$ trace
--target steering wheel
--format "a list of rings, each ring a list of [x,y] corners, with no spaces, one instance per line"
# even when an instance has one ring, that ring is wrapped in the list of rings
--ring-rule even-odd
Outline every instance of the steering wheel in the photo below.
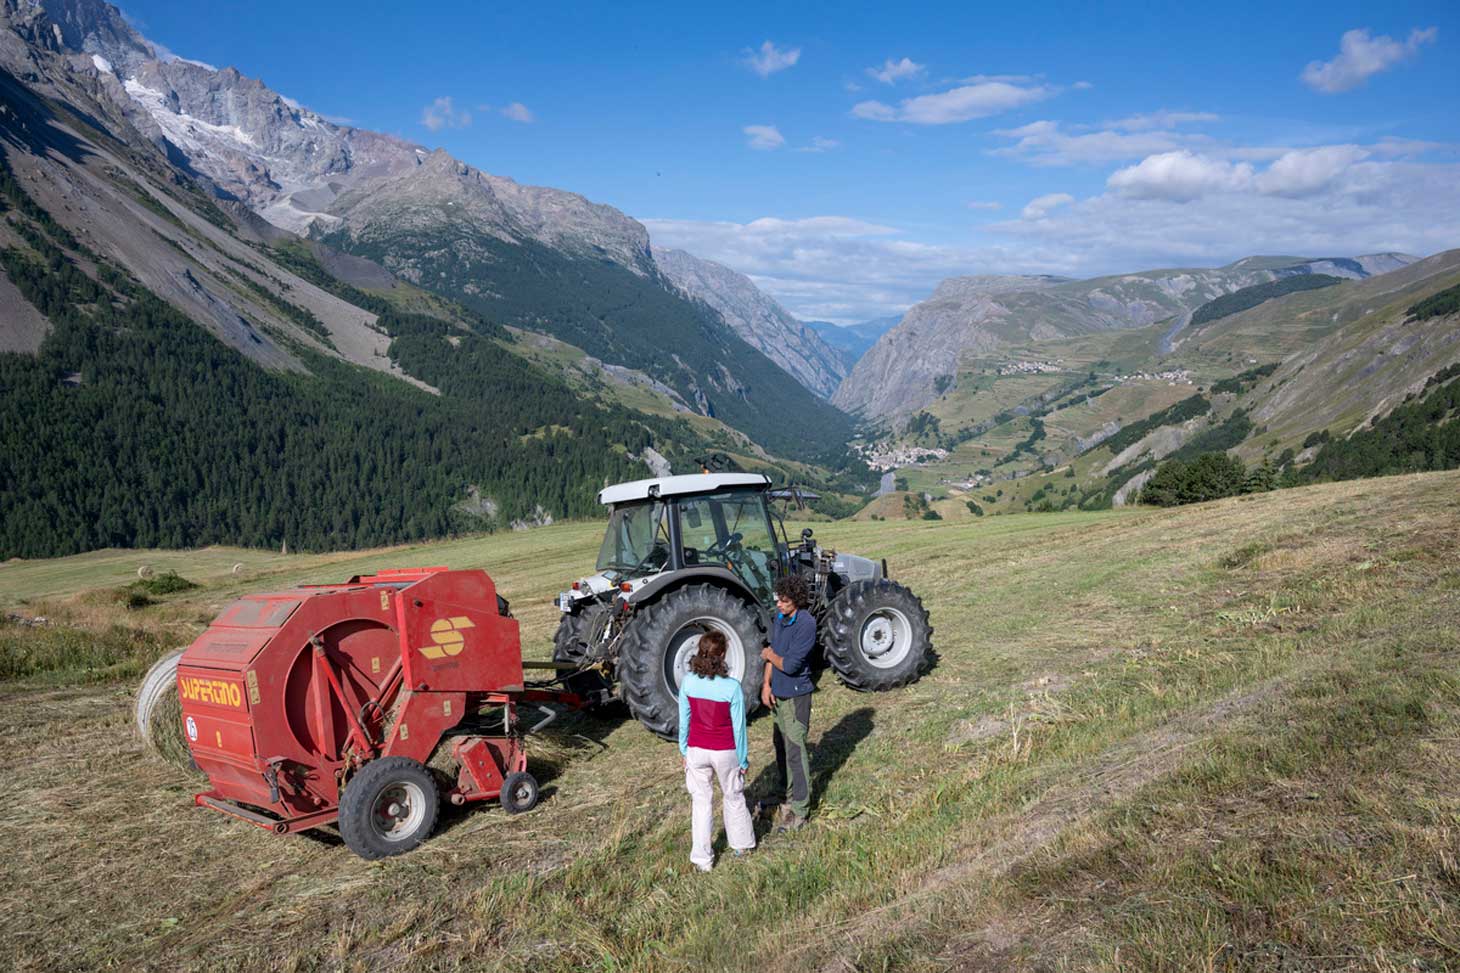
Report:
[[[743,536],[739,531],[728,536],[724,541],[708,546],[703,553],[708,557],[733,557],[733,551],[738,550]]]
[[[641,571],[660,568],[669,560],[669,550],[660,543],[655,543],[650,550],[640,562],[631,569],[630,574],[636,574]]]

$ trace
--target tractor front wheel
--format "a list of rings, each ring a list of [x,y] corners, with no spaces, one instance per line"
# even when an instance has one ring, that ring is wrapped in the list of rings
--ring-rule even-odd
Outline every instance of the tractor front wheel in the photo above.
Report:
[[[757,708],[764,667],[760,652],[763,635],[758,614],[750,604],[724,589],[706,584],[681,587],[638,609],[629,623],[620,649],[619,674],[630,711],[647,729],[669,739],[678,734],[678,692],[690,659],[695,654],[699,637],[713,628],[727,637],[726,665],[730,676],[741,683],[748,714]]]
[[[928,615],[921,602],[910,590],[894,582],[883,580],[854,582],[831,599],[826,612],[827,630],[823,635],[828,661],[844,684],[859,691],[885,691],[916,681],[932,663],[931,626]]]
[[[368,762],[348,781],[341,799],[338,822],[339,830],[347,846],[363,859],[371,860],[401,854],[418,846],[434,830],[439,810],[439,795],[437,785],[429,770],[417,760],[390,755]]]

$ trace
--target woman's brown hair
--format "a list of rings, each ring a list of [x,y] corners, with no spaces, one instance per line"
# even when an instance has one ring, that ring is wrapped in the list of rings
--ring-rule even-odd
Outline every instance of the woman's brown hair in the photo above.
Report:
[[[719,676],[728,676],[728,670],[725,659],[727,648],[727,640],[724,633],[711,629],[700,637],[697,648],[697,653],[689,660],[688,667],[694,674],[707,678]]]

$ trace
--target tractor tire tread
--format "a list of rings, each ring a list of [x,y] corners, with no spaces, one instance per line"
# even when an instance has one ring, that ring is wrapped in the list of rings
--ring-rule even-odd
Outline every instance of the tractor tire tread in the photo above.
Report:
[[[678,705],[676,699],[662,687],[662,671],[669,640],[677,629],[674,619],[691,600],[699,602],[698,611],[715,613],[733,624],[736,616],[753,635],[751,639],[742,638],[746,670],[741,680],[743,689],[750,683],[749,673],[756,673],[755,688],[746,690],[747,715],[759,706],[759,673],[763,671],[759,655],[760,623],[755,609],[722,588],[708,584],[696,584],[676,589],[640,609],[625,635],[619,658],[619,670],[624,699],[633,715],[650,731],[667,739],[676,737],[678,732]]]
[[[903,585],[884,579],[853,582],[836,595],[827,606],[826,617],[829,629],[824,647],[827,660],[843,684],[854,690],[866,692],[886,691],[915,682],[932,667],[935,657],[932,647],[933,626],[920,598]],[[892,668],[883,669],[867,664],[858,647],[861,627],[868,614],[878,607],[890,604],[909,616],[915,642],[921,638],[922,646],[915,645],[904,663]]]

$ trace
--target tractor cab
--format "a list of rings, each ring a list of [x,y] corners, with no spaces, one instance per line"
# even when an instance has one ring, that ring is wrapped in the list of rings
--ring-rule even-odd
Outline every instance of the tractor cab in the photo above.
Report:
[[[786,546],[784,528],[773,518],[767,500],[768,478],[758,474],[704,474],[637,481],[609,488],[600,493],[600,501],[612,506],[609,522],[595,567],[599,575],[613,585],[638,582],[660,574],[715,566],[730,571],[763,607],[771,604],[774,581],[785,570]]]

